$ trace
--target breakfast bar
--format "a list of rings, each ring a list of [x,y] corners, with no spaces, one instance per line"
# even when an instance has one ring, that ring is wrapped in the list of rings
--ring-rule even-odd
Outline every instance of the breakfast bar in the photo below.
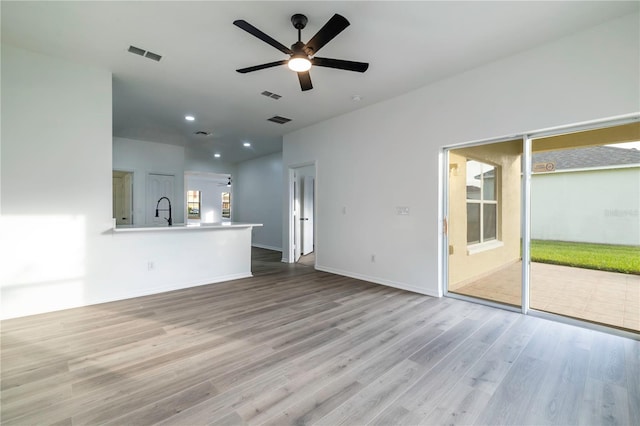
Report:
[[[160,225],[114,225],[110,232],[112,244],[122,248],[116,251],[117,255],[112,264],[121,264],[124,270],[130,271],[120,280],[115,280],[112,291],[123,298],[155,293],[244,278],[251,277],[251,249],[253,228],[263,226],[256,223],[223,222],[211,223]],[[113,288],[122,284],[123,288]]]

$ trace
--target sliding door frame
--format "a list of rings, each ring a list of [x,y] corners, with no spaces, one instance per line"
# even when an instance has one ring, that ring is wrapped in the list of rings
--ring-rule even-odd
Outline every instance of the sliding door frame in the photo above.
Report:
[[[480,140],[446,146],[442,148],[441,180],[440,184],[441,200],[441,257],[440,268],[441,286],[442,292],[445,296],[533,316],[618,335],[629,338],[640,340],[640,334],[613,327],[542,311],[531,308],[529,299],[530,281],[531,196],[531,186],[532,144],[534,139],[591,130],[618,126],[640,121],[640,113],[634,113],[625,115],[520,133],[512,136]],[[523,160],[521,200],[522,276],[522,292],[521,307],[516,307],[486,300],[449,292],[448,288],[449,276],[449,251],[448,224],[449,212],[449,154],[451,150],[517,140],[522,138],[523,154]]]

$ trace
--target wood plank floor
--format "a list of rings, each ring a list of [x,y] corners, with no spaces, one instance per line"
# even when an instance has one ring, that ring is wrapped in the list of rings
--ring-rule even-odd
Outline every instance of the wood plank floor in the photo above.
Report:
[[[280,264],[280,253],[254,249],[253,278],[6,321],[2,321],[1,362],[1,420],[3,425],[59,424],[168,425],[283,425],[287,424],[348,425],[523,424],[640,425],[640,342],[448,298],[438,299],[321,272],[307,266]]]

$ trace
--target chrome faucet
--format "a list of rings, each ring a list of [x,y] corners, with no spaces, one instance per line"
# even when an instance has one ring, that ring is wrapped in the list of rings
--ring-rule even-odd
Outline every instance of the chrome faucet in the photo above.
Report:
[[[168,226],[172,226],[172,214],[171,203],[168,197],[161,197],[158,201],[156,207],[155,217],[159,217],[159,211],[168,211],[169,213],[169,218],[163,218],[168,221]],[[168,201],[169,207],[168,209],[160,209],[158,208],[160,203],[164,198]]]

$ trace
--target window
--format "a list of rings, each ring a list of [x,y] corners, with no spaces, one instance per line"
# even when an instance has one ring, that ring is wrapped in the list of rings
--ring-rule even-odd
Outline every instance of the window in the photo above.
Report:
[[[222,217],[225,218],[230,218],[230,193],[228,192],[223,192],[222,195]]]
[[[466,166],[467,168],[466,174],[467,178],[466,189],[467,225],[467,241],[468,245],[481,243],[497,239],[497,200],[496,196],[497,192],[497,169],[495,166],[483,163],[473,160],[467,160]]]
[[[189,190],[187,193],[187,201],[188,219],[200,219],[201,215],[200,216],[201,206],[201,191]]]

